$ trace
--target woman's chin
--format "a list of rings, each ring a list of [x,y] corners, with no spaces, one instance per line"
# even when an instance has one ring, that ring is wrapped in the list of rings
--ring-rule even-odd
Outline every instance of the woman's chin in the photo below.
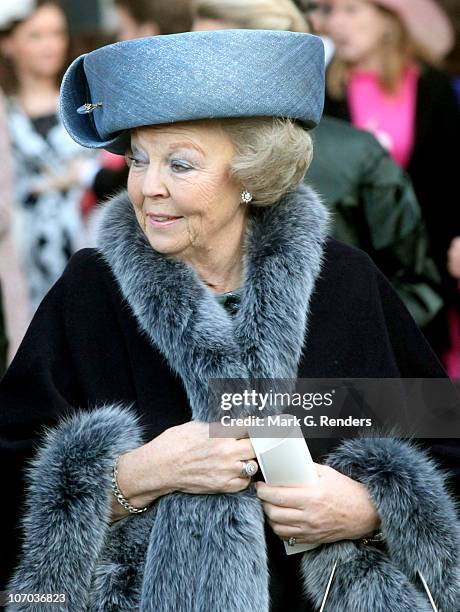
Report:
[[[181,241],[172,237],[159,236],[154,233],[147,231],[147,237],[149,242],[151,246],[155,251],[164,255],[176,255],[183,251],[186,246],[187,245],[183,245]]]

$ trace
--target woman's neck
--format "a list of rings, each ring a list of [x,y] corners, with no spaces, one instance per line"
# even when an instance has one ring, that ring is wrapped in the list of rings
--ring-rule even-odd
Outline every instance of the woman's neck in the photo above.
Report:
[[[351,67],[353,71],[360,72],[372,72],[380,75],[383,70],[383,59],[380,54],[377,53],[362,59],[362,60],[354,63]]]
[[[198,264],[193,266],[198,275],[201,279],[214,293],[218,294],[236,290],[241,286],[243,265],[242,254],[235,254],[234,259],[230,260],[223,258],[216,258],[213,263],[209,262],[201,265]]]
[[[41,116],[54,113],[57,109],[57,103],[59,91],[55,77],[41,77],[25,72],[18,75],[19,86],[17,96],[25,112],[32,117]]]
[[[245,233],[246,222],[235,231],[224,234],[221,239],[215,241],[212,245],[201,249],[195,250],[191,256],[186,258],[187,263],[191,265],[201,280],[214,292],[218,294],[238,289],[241,286],[243,278],[243,264]]]

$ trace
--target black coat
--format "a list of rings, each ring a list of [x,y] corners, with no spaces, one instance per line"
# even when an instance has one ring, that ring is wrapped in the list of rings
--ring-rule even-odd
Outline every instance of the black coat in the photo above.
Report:
[[[167,428],[189,421],[191,413],[183,383],[142,331],[109,266],[96,249],[84,249],[73,257],[63,275],[42,302],[12,364],[0,384],[0,463],[8,468],[3,471],[3,489],[8,492],[1,525],[2,557],[2,589],[12,571],[19,544],[18,520],[23,507],[24,493],[23,469],[25,460],[32,455],[43,432],[43,426],[53,426],[66,414],[76,409],[118,402],[134,405],[149,439],[157,436]],[[365,377],[444,377],[443,370],[415,324],[386,279],[365,253],[329,239],[325,246],[323,267],[315,285],[310,306],[307,347],[300,361],[298,376],[306,378]],[[286,557],[283,543],[266,527],[271,579],[272,611],[304,610],[297,573],[300,554]],[[442,440],[428,445],[432,454],[442,466],[453,470],[453,486],[460,492],[460,450],[456,440]],[[315,459],[320,461],[335,443],[331,441],[311,441],[310,448]]]
[[[13,567],[13,560],[18,551],[18,515],[23,499],[23,484],[21,473],[25,459],[31,455],[42,425],[54,425],[70,405],[84,407],[97,403],[118,401],[135,402],[150,437],[155,437],[167,428],[188,421],[191,415],[182,384],[138,329],[134,316],[123,302],[117,284],[110,271],[94,250],[85,249],[74,256],[63,276],[52,289],[40,307],[14,360],[0,386],[1,426],[1,464],[5,466],[3,487],[8,493],[8,502],[3,507],[2,534],[2,588]],[[304,356],[298,375],[304,377],[421,377],[444,376],[443,371],[418,329],[386,280],[362,252],[332,240],[328,243],[326,263],[313,295],[308,351]],[[288,597],[299,598],[298,585],[295,574],[296,556],[286,558],[280,540],[267,529],[270,546],[278,553],[270,556],[276,577],[272,584],[275,610],[295,610],[294,604],[287,606]],[[433,446],[433,452],[442,463],[456,469],[456,488],[460,492],[460,450],[456,442]],[[313,453],[318,460],[325,449]],[[152,409],[159,404],[164,408],[160,411]]]

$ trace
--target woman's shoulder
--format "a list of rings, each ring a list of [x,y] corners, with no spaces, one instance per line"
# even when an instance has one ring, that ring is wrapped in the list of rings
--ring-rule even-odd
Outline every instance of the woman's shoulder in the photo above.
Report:
[[[388,291],[394,296],[394,300],[399,303],[399,298],[387,279],[377,266],[369,255],[360,249],[332,238],[328,238],[324,248],[322,269],[317,279],[314,294],[314,301],[329,305],[329,311],[338,308],[341,313],[366,310],[370,314],[372,310],[379,311],[382,292]]]
[[[313,131],[313,135],[316,154],[311,165],[314,171],[317,163],[320,168],[327,166],[332,167],[331,171],[349,180],[359,181],[364,171],[375,166],[382,157],[388,157],[387,153],[375,137],[368,131],[359,129],[347,121],[330,116],[324,116],[319,124]],[[337,148],[337,141],[342,143],[339,152]],[[310,168],[307,179],[311,172]]]
[[[425,83],[431,84],[435,85],[440,83],[443,84],[451,84],[451,78],[449,74],[440,68],[422,62],[419,66],[419,78],[420,82]]]
[[[81,303],[89,301],[94,302],[99,302],[106,301],[118,292],[118,285],[110,267],[99,250],[95,248],[84,248],[72,255],[62,275],[57,284],[61,284],[64,294],[67,298],[67,302],[73,302],[77,301]]]
[[[62,276],[67,282],[78,282],[84,280],[88,282],[101,282],[111,275],[111,271],[101,252],[95,248],[83,248],[73,254],[67,264]]]
[[[340,299],[349,302],[358,298],[360,302],[369,298],[371,287],[375,287],[382,275],[370,257],[364,251],[329,237],[324,246],[322,268],[316,283],[315,294],[330,299],[334,294]],[[66,293],[72,300],[77,297],[81,301],[104,301],[116,299],[120,295],[120,290],[117,280],[103,254],[97,248],[85,248],[74,254],[70,260],[61,278]]]
[[[329,236],[325,243],[323,255],[323,264],[322,275],[342,276],[350,274],[355,276],[360,275],[365,277],[374,276],[378,269],[369,255],[359,248],[344,243]]]
[[[448,100],[457,103],[452,78],[448,73],[436,67],[426,64],[421,64],[419,68],[418,99],[419,103],[426,103],[430,102],[435,103],[441,107],[443,106],[443,101]]]

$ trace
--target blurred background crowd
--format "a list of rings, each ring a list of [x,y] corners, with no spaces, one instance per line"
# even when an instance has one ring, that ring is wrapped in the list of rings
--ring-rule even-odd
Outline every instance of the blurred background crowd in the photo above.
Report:
[[[331,232],[337,238],[365,250],[388,277],[453,379],[460,379],[460,203],[458,180],[460,175],[460,0],[228,0],[0,0],[0,376],[13,357],[34,313],[76,249],[94,245],[95,227],[105,200],[125,186],[128,173],[124,158],[104,151],[87,151],[71,140],[60,121],[58,110],[59,85],[66,67],[76,56],[117,40],[197,30],[232,28],[271,29],[314,33],[324,38],[327,67],[325,117],[313,132],[315,156],[305,181],[316,189],[333,212]]]

